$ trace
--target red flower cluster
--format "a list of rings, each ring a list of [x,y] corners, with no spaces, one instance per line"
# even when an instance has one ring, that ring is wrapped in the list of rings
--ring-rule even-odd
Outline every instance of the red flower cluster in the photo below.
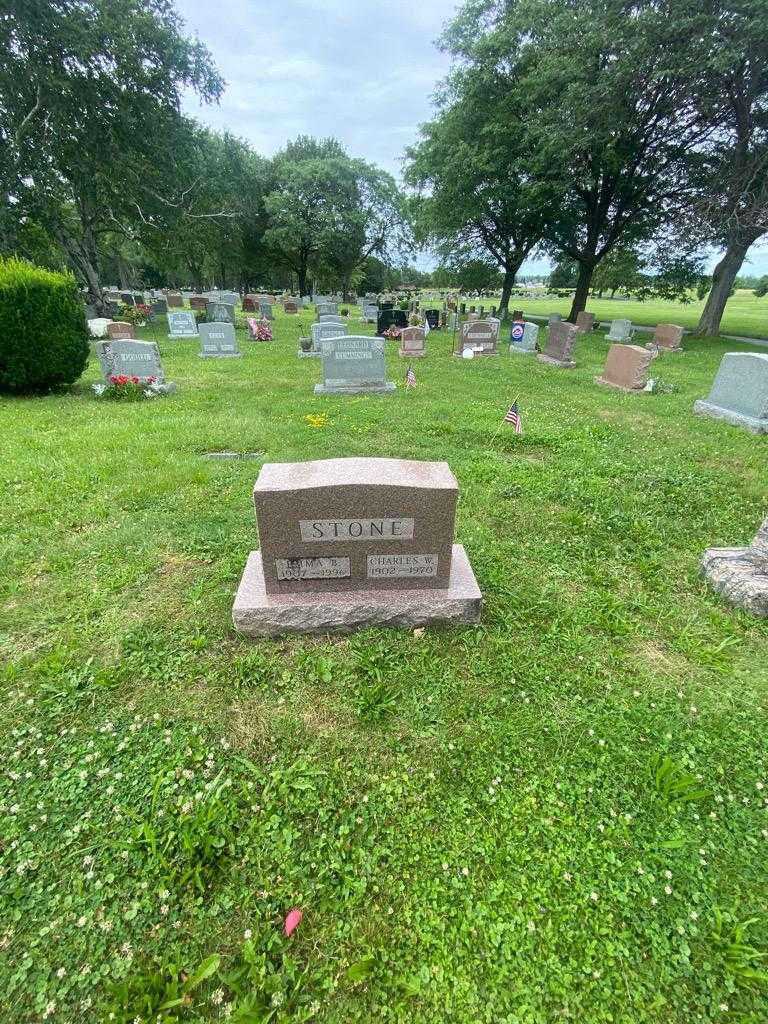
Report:
[[[130,376],[126,375],[111,375],[109,378],[109,383],[117,386],[124,386],[129,384],[138,385],[142,382],[139,377],[134,375]],[[155,383],[157,377],[151,376],[146,379],[146,383],[151,384]]]
[[[383,332],[383,336],[390,339],[399,339],[401,332],[401,328],[396,327],[395,325],[391,325],[388,329]]]

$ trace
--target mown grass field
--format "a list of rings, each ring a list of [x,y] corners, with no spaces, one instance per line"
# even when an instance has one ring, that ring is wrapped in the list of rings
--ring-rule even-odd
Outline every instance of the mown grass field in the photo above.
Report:
[[[607,322],[613,319],[628,318],[636,324],[655,326],[658,322],[673,323],[691,330],[695,329],[705,302],[694,299],[688,304],[663,300],[641,302],[618,296],[614,300],[607,297],[600,299],[590,297],[586,307],[589,312],[593,312],[597,319]],[[729,298],[721,326],[721,334],[768,339],[768,297],[756,298],[751,290],[739,290]],[[546,315],[554,311],[565,315],[570,312],[571,299],[525,299],[513,296],[509,309],[522,307],[527,315]],[[481,300],[488,308],[491,300],[468,299],[467,303],[478,304]]]
[[[348,1021],[636,1024],[767,1020],[768,990],[757,974],[768,946],[768,624],[723,606],[697,575],[704,547],[748,543],[765,513],[767,440],[691,413],[732,343],[687,341],[685,355],[662,357],[653,372],[678,388],[673,394],[626,396],[594,385],[608,347],[601,334],[579,340],[576,371],[558,371],[521,356],[458,361],[446,332],[431,333],[415,390],[378,398],[314,398],[319,362],[295,357],[301,321],[278,310],[273,343],[242,342],[242,360],[199,360],[197,342],[168,341],[157,326],[167,376],[179,384],[177,395],[133,405],[92,398],[95,360],[70,395],[2,401],[3,555],[0,652],[4,665],[0,787],[3,1021]],[[203,454],[221,449],[277,461],[360,455],[447,460],[461,485],[456,539],[466,546],[485,597],[482,626],[416,635],[379,630],[343,637],[248,641],[233,633],[229,611],[247,553],[258,544],[250,494],[260,460],[207,461]],[[496,428],[516,396],[525,420],[523,437]],[[290,939],[280,934],[284,915],[297,906],[305,916]],[[401,385],[406,367],[388,343],[389,375]],[[305,422],[314,413],[328,414],[324,428]]]

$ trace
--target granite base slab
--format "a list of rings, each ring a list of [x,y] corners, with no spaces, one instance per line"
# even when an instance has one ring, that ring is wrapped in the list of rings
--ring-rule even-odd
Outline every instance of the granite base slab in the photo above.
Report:
[[[242,352],[234,352],[232,353],[199,353],[199,358],[210,359],[235,358],[242,358]]]
[[[567,369],[571,369],[576,368],[576,363],[572,361],[563,361],[555,359],[542,353],[537,355],[538,361],[560,368]]]
[[[701,564],[701,571],[713,589],[729,603],[757,616],[768,617],[768,565],[759,561],[745,548],[713,548],[705,551]]]
[[[643,394],[645,390],[644,388],[632,388],[620,385],[614,382],[600,376],[594,378],[594,382],[599,385],[606,386],[618,391],[629,394]]]
[[[724,420],[732,425],[740,427],[756,434],[768,434],[768,420],[748,416],[730,409],[715,405],[705,400],[697,400],[694,404],[694,413]]]
[[[348,632],[371,626],[385,626],[407,628],[435,625],[474,624],[480,620],[482,595],[463,545],[453,544],[452,563],[448,588],[439,590],[376,590],[297,594],[267,595],[265,588],[261,552],[253,551],[249,555],[232,610],[233,624],[238,631],[249,636],[277,636],[285,634],[323,634],[333,632]]]
[[[382,394],[396,391],[396,386],[393,382],[387,381],[380,385],[351,385],[347,387],[329,385],[327,384],[316,384],[314,387],[314,393],[320,395],[347,395],[370,394]]]
[[[509,347],[510,354],[529,355],[536,355],[538,354],[536,349],[527,349],[522,347],[518,345],[510,344]]]
[[[398,351],[398,355],[403,358],[414,359],[422,358],[426,356],[426,352],[417,352],[407,351],[400,349]]]
[[[298,358],[318,358],[322,355],[320,351],[305,351],[301,349],[297,350]]]

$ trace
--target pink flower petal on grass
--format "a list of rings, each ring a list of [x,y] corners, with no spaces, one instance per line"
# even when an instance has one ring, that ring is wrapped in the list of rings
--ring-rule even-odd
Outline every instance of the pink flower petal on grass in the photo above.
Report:
[[[302,919],[303,915],[301,910],[297,908],[293,908],[287,915],[284,922],[284,935],[288,938],[298,926]]]

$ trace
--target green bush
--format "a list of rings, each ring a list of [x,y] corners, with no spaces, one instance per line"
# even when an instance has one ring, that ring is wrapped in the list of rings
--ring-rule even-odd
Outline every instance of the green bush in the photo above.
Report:
[[[74,276],[42,269],[19,259],[0,259],[0,391],[23,393],[47,391],[69,385],[81,375],[87,363],[89,351],[88,332],[83,305]]]

